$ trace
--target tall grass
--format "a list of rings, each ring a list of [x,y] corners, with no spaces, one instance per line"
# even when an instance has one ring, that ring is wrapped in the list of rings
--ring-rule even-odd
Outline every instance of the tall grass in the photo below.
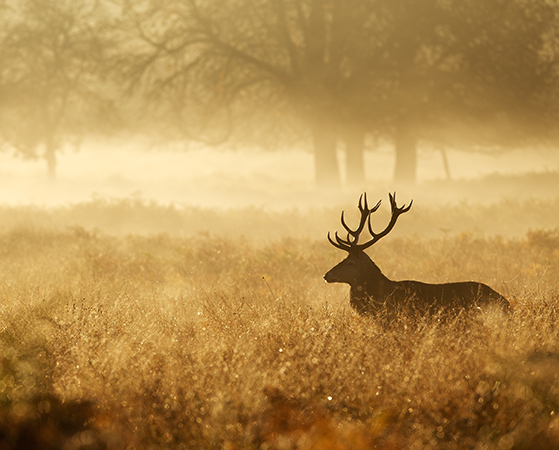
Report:
[[[475,280],[487,283],[510,298],[515,311],[512,317],[491,316],[461,317],[449,323],[433,318],[402,317],[388,329],[374,319],[359,317],[348,306],[348,287],[324,284],[321,275],[344,256],[324,240],[293,237],[269,239],[233,238],[216,233],[187,235],[111,233],[79,227],[43,227],[35,218],[29,226],[6,227],[0,238],[0,448],[275,449],[355,449],[438,448],[545,449],[559,446],[559,332],[556,327],[559,271],[559,232],[543,229],[515,237],[489,236],[468,233],[448,234],[444,237],[390,236],[369,252],[386,275],[395,279],[411,278],[432,282]]]

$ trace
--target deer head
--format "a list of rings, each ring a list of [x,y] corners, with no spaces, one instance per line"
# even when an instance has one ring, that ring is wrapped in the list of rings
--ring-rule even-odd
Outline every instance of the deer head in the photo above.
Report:
[[[378,268],[363,251],[370,247],[392,230],[399,216],[410,209],[413,201],[407,206],[397,207],[395,194],[389,194],[392,215],[388,226],[381,232],[375,233],[371,225],[370,216],[381,206],[381,200],[370,210],[368,206],[366,194],[362,194],[359,199],[358,208],[361,214],[359,225],[356,229],[352,229],[346,224],[343,210],[341,216],[341,222],[347,233],[346,239],[341,238],[336,231],[334,236],[335,240],[331,238],[330,233],[328,233],[328,240],[335,247],[348,252],[349,256],[324,275],[324,279],[329,283],[336,282],[347,283],[353,287],[351,288],[363,286],[366,281],[371,279],[377,273],[381,276],[380,270]],[[366,224],[371,237],[367,242],[359,243],[360,236],[364,229]]]

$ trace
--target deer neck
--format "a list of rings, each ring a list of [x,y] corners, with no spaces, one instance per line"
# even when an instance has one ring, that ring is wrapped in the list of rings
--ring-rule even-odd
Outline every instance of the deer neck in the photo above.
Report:
[[[365,310],[371,307],[371,302],[380,305],[384,304],[389,296],[394,290],[394,286],[396,283],[385,276],[372,260],[369,260],[367,266],[356,280],[351,284],[350,295],[350,302],[353,307],[359,311]]]

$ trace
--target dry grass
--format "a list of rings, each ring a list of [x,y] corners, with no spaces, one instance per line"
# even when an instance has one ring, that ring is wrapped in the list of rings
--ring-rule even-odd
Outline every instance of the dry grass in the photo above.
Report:
[[[440,323],[434,318],[412,320],[405,317],[386,330],[377,321],[356,316],[348,306],[348,287],[324,284],[321,275],[344,256],[322,240],[283,238],[255,243],[213,235],[178,236],[137,234],[121,237],[76,227],[65,230],[37,226],[8,228],[0,236],[0,449],[14,448],[117,449],[178,449],[182,448],[257,449],[359,449],[442,448],[545,449],[559,446],[559,332],[556,326],[559,270],[559,232],[538,230],[516,238],[482,237],[464,233],[444,238],[393,237],[378,245],[370,254],[389,277],[418,279],[434,282],[473,279],[487,283],[510,297],[516,311],[510,319],[494,316]]]

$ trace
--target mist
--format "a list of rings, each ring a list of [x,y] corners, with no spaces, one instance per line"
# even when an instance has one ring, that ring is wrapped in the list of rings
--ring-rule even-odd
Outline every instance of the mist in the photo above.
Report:
[[[530,4],[491,2],[370,2],[306,1],[274,4],[234,1],[218,7],[212,3],[194,2],[45,1],[3,2],[0,41],[3,70],[0,78],[1,202],[8,205],[33,204],[45,207],[83,202],[93,198],[133,198],[186,207],[228,208],[259,207],[274,210],[344,205],[359,192],[370,190],[381,197],[393,189],[425,205],[496,202],[508,199],[553,198],[557,194],[553,177],[558,171],[559,72],[554,5],[539,0]]]
[[[300,150],[268,152],[258,150],[220,149],[199,145],[195,149],[185,150],[167,144],[156,148],[132,140],[128,142],[85,142],[78,151],[70,149],[60,153],[56,181],[49,180],[42,160],[28,161],[7,153],[0,154],[0,203],[6,206],[33,205],[45,208],[70,205],[102,198],[115,200],[129,198],[166,205],[226,209],[253,207],[274,211],[338,206],[348,201],[352,204],[361,191],[369,190],[383,196],[386,192],[400,189],[430,207],[445,204],[470,203],[486,205],[504,200],[524,200],[556,197],[559,193],[559,153],[552,150],[531,151],[520,150],[499,154],[466,154],[462,152],[448,152],[449,180],[439,151],[431,150],[419,151],[418,182],[414,187],[400,186],[391,179],[394,165],[394,151],[388,146],[365,154],[365,170],[372,178],[362,186],[355,186],[337,190],[317,188],[313,180],[313,154]],[[346,162],[342,151],[337,154],[342,166]]]

